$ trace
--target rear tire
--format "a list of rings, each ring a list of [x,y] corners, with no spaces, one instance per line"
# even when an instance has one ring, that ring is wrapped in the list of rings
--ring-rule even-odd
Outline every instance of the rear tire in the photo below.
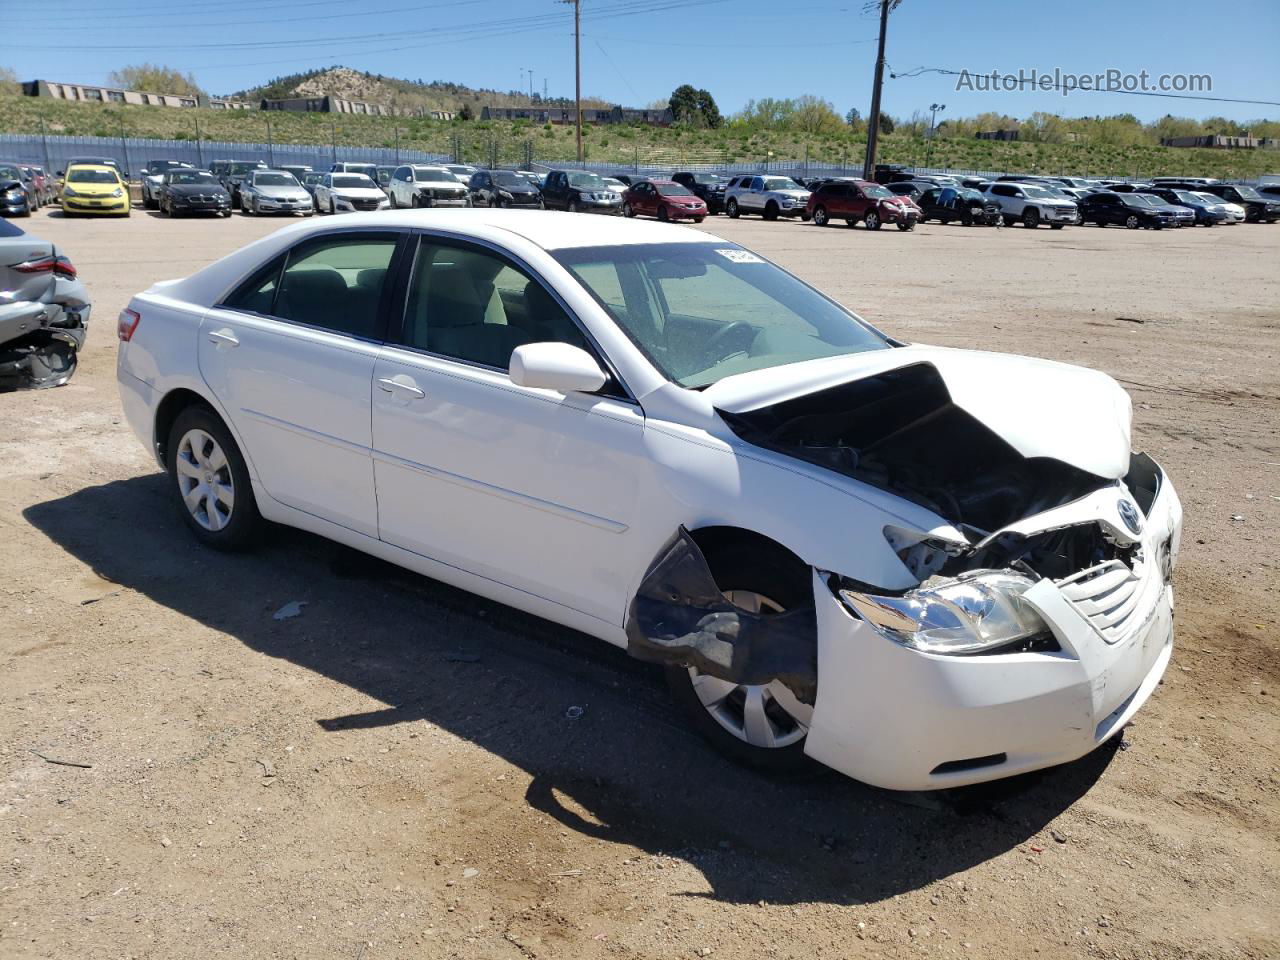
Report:
[[[726,205],[725,211],[728,217],[732,219],[736,219],[740,217],[740,212],[738,204],[736,200],[731,198]]]
[[[829,225],[829,216],[824,206],[819,206],[814,209],[812,219],[814,224],[821,227],[825,227]]]
[[[206,545],[218,550],[238,550],[247,547],[255,540],[263,525],[255,500],[247,467],[239,449],[222,420],[208,407],[197,405],[186,408],[176,418],[167,438],[166,464],[170,477],[170,488],[183,519],[196,538]]]

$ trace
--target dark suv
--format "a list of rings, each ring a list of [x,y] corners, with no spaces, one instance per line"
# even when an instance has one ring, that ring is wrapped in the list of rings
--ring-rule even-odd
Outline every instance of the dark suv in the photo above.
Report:
[[[727,178],[714,173],[694,172],[677,172],[672,175],[671,180],[682,185],[705,202],[709,214],[715,215],[723,212]]]
[[[1203,192],[1211,193],[1229,202],[1238,204],[1244,208],[1246,213],[1246,221],[1256,223],[1260,222],[1275,223],[1280,217],[1280,201],[1272,200],[1261,195],[1251,186],[1236,184],[1214,183],[1197,188]]]
[[[622,199],[620,195],[610,190],[599,175],[587,171],[575,170],[553,170],[548,173],[542,191],[543,200],[547,209],[555,209],[573,212],[599,213],[609,215],[619,215],[622,208]]]

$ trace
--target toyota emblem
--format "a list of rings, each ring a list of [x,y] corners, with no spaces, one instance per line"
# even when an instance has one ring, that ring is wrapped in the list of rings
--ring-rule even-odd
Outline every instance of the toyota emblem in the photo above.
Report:
[[[1139,535],[1142,529],[1142,520],[1138,510],[1132,502],[1126,499],[1119,499],[1118,504],[1118,512],[1125,525],[1133,535]]]

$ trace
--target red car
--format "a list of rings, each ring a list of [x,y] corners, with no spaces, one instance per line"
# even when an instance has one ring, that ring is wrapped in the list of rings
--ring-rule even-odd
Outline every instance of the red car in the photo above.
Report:
[[[652,216],[663,221],[687,219],[699,224],[709,213],[706,203],[684,186],[673,181],[649,179],[633,183],[625,193],[622,211],[625,217]]]
[[[828,226],[832,220],[844,219],[850,227],[861,219],[868,230],[879,230],[883,223],[895,223],[900,231],[912,230],[921,216],[921,210],[909,197],[895,195],[881,185],[863,179],[827,180],[814,189],[807,204],[806,217],[819,226]]]

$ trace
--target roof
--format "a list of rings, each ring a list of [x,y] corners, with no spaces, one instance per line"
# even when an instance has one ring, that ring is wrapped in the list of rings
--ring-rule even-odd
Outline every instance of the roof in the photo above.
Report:
[[[612,216],[546,211],[537,212],[485,207],[484,208],[391,210],[357,214],[341,218],[341,227],[418,227],[471,232],[505,231],[548,250],[584,247],[662,243],[730,242],[700,230],[674,224]],[[293,224],[282,231],[298,235],[306,232],[332,230],[337,225],[330,217]]]
[[[85,168],[116,173],[120,172],[112,165],[94,162],[73,162],[68,165],[68,170],[72,167],[79,168]]]

